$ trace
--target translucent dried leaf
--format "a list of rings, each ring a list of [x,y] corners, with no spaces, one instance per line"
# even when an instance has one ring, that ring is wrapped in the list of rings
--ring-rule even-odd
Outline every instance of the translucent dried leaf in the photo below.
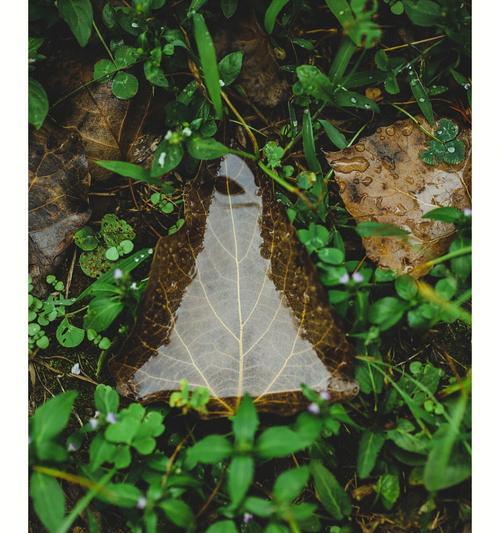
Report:
[[[450,224],[421,218],[424,214],[438,207],[452,206],[461,209],[470,207],[471,159],[470,130],[464,131],[459,137],[466,145],[464,162],[454,165],[441,163],[434,166],[427,165],[418,155],[426,148],[428,137],[410,120],[403,120],[384,128],[380,128],[372,135],[363,139],[354,146],[335,152],[325,153],[327,160],[335,171],[335,175],[345,207],[358,222],[369,221],[392,224],[410,232],[407,238],[389,237],[368,237],[362,239],[367,255],[380,266],[389,268],[399,273],[409,273],[416,277],[423,275],[429,270],[422,264],[446,252],[453,237],[454,227]],[[430,132],[430,127],[420,118],[424,127]]]
[[[35,285],[47,274],[53,270],[61,255],[70,244],[74,233],[88,221],[90,214],[87,195],[90,183],[90,176],[82,142],[78,133],[68,134],[47,121],[41,130],[31,132],[29,142],[29,268]]]
[[[192,387],[204,386],[211,392],[210,410],[216,415],[230,415],[245,391],[255,398],[259,410],[293,412],[304,404],[300,386],[303,382],[318,390],[329,390],[336,401],[351,398],[357,391],[357,385],[349,376],[351,348],[331,312],[323,288],[317,281],[314,269],[281,208],[275,201],[267,180],[255,179],[248,166],[234,155],[224,158],[218,177],[192,183],[185,197],[186,226],[172,237],[163,237],[158,243],[140,316],[135,329],[125,344],[124,352],[112,364],[121,393],[145,401],[165,399],[179,387],[179,381],[185,377]]]

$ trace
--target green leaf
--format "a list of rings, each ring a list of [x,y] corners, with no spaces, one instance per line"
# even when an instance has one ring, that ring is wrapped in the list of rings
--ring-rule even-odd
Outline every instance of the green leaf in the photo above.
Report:
[[[105,437],[108,441],[119,444],[126,444],[130,445],[137,434],[141,425],[140,420],[131,416],[123,416],[120,413],[120,420],[108,426],[105,432]]]
[[[324,262],[329,264],[338,265],[343,263],[344,259],[344,253],[340,250],[336,248],[324,248],[318,251],[318,255],[319,259]]]
[[[206,531],[206,533],[238,533],[238,529],[236,527],[235,523],[231,520],[224,520],[217,522],[213,523]]]
[[[144,74],[147,80],[153,85],[164,88],[169,88],[169,83],[162,68],[158,65],[152,60],[147,60],[144,64]]]
[[[194,525],[195,521],[194,515],[190,507],[183,501],[177,498],[170,498],[172,499],[163,500],[158,504],[168,519],[170,521],[177,526],[183,528],[189,528],[190,526]]]
[[[254,437],[259,424],[259,420],[256,409],[251,398],[248,394],[245,394],[238,408],[237,412],[232,419],[232,426],[236,444],[238,445],[245,444],[249,444],[253,443]]]
[[[116,68],[112,61],[107,59],[101,59],[95,63],[93,71],[93,79],[103,81],[110,74],[114,73],[116,70]]]
[[[446,142],[450,141],[456,138],[459,132],[459,126],[452,121],[448,119],[441,119],[437,124],[434,133],[437,138],[441,141]]]
[[[159,145],[155,152],[151,169],[151,176],[155,178],[166,174],[176,168],[182,160],[184,155],[184,150],[182,144],[170,144],[167,140],[163,140]]]
[[[368,110],[379,113],[380,110],[376,102],[370,99],[365,96],[355,92],[349,91],[337,91],[334,96],[334,102],[338,107],[347,108],[354,108]]]
[[[65,509],[65,496],[61,487],[55,478],[42,474],[38,472],[34,472],[30,479],[30,495],[33,501],[33,507],[39,519],[49,532],[56,532],[64,519]]]
[[[343,133],[333,126],[330,122],[326,120],[320,119],[319,122],[322,126],[328,138],[337,148],[342,149],[347,147],[348,143]]]
[[[312,65],[302,65],[296,68],[297,76],[302,86],[304,93],[313,97],[322,102],[333,104],[334,102],[333,96],[334,98],[335,87],[328,77],[317,67]]]
[[[277,17],[282,10],[287,4],[290,0],[272,0],[267,9],[264,18],[264,27],[267,33],[271,34],[273,32]]]
[[[36,80],[30,77],[29,80],[29,107],[28,114],[29,122],[38,130],[43,124],[48,113],[49,107],[48,97],[46,92],[42,85]]]
[[[393,474],[383,474],[378,480],[375,486],[375,490],[381,497],[382,503],[387,510],[392,509],[396,502],[399,497],[400,492],[399,477]]]
[[[409,232],[398,227],[392,224],[375,222],[376,221],[366,221],[358,224],[356,228],[357,233],[362,237],[387,237],[391,236],[398,237],[405,237]]]
[[[210,435],[197,442],[197,443],[188,450],[187,455],[189,461],[206,464],[214,464],[229,457],[232,451],[231,443],[224,437],[219,435]]]
[[[60,15],[68,25],[81,47],[85,47],[88,42],[92,31],[93,13],[92,5],[90,0],[58,0],[57,5]]]
[[[416,25],[425,27],[439,25],[444,22],[441,5],[433,0],[420,0],[416,2],[413,0],[402,0],[406,13],[412,22]]]
[[[37,444],[54,438],[66,427],[73,405],[78,393],[74,391],[67,391],[52,398],[36,409],[32,419],[33,424],[32,426],[33,430],[32,437]]]
[[[320,176],[322,171],[321,166],[316,154],[313,126],[310,114],[309,109],[305,109],[303,117],[303,141],[304,153],[308,167],[311,170]]]
[[[427,219],[443,221],[444,222],[455,223],[461,220],[464,216],[462,211],[456,208],[452,207],[440,207],[427,212],[421,217]]]
[[[94,472],[100,468],[102,464],[107,462],[111,463],[113,460],[117,449],[116,445],[107,441],[102,433],[100,433],[95,436],[90,445],[89,451],[90,467],[92,472]]]
[[[254,515],[261,517],[267,517],[271,516],[274,512],[274,506],[271,501],[256,497],[250,497],[245,500],[244,505],[245,510]]]
[[[220,75],[222,80],[226,86],[232,84],[236,80],[240,73],[242,67],[243,57],[243,51],[236,51],[229,54],[222,58],[218,65]]]
[[[231,499],[231,505],[237,508],[245,496],[253,480],[254,470],[254,461],[252,457],[248,456],[237,456],[232,459],[228,469],[228,492]]]
[[[70,324],[67,318],[64,318],[59,325],[56,331],[56,337],[59,343],[63,346],[67,348],[73,348],[81,344],[85,337],[85,330],[74,326]]]
[[[306,466],[302,466],[297,468],[291,469],[280,474],[276,480],[273,487],[273,494],[276,499],[281,502],[291,502],[299,496],[305,487],[309,479],[309,468]]]
[[[351,505],[348,494],[346,493],[338,482],[334,475],[317,460],[312,460],[310,466],[314,481],[315,491],[319,500],[327,511],[337,520],[341,520],[344,517],[351,515]]]
[[[453,165],[461,163],[464,159],[465,155],[465,145],[463,141],[459,139],[455,139],[455,140],[448,142],[444,145],[444,152],[442,158],[442,160],[446,163]]]
[[[124,309],[124,304],[122,300],[118,298],[101,297],[92,299],[88,307],[87,313],[84,318],[84,327],[87,329],[92,329],[99,333],[107,329],[114,321]]]
[[[119,161],[101,160],[97,160],[96,163],[100,166],[106,169],[125,177],[140,181],[148,181],[150,176],[149,172],[141,166],[136,164],[125,162]]]
[[[126,100],[131,98],[136,95],[139,85],[137,78],[132,74],[126,72],[120,71],[115,76],[112,83],[112,91],[113,95],[120,99]]]
[[[119,396],[115,389],[107,385],[99,384],[96,388],[94,394],[94,399],[95,405],[97,410],[105,415],[109,413],[117,413],[119,406]]]
[[[434,115],[431,102],[428,95],[427,91],[423,85],[419,77],[413,68],[409,66],[409,72],[408,76],[409,80],[410,88],[420,109],[428,123],[432,125],[434,124]]]
[[[221,119],[223,114],[221,91],[215,48],[210,34],[203,17],[200,13],[193,14],[194,33],[201,65],[203,70],[203,74],[208,93],[212,101],[217,119]]]
[[[361,479],[363,479],[369,476],[374,467],[379,454],[385,441],[385,435],[380,432],[365,430],[363,433],[359,444],[357,462],[357,472]]]
[[[106,487],[106,491],[99,492],[99,497],[105,501],[108,501],[114,505],[125,508],[129,508],[131,509],[136,507],[139,499],[142,495],[141,491],[136,486],[129,483],[109,483]]]
[[[371,305],[369,311],[369,319],[371,323],[379,326],[380,331],[384,331],[390,328],[398,322],[400,321],[404,314],[407,304],[394,297],[384,297]]]
[[[95,249],[99,244],[94,232],[89,226],[85,226],[80,229],[74,234],[74,242],[81,250],[86,251],[91,251]]]
[[[238,5],[238,0],[221,0],[221,9],[225,17],[229,19],[233,16],[237,9]]]
[[[193,137],[188,140],[187,145],[188,153],[194,158],[200,160],[206,160],[217,159],[227,154],[232,152],[232,150],[221,143],[212,138]]]
[[[413,299],[417,295],[418,289],[416,281],[411,276],[407,275],[403,275],[398,277],[395,282],[395,288],[398,295],[403,299],[409,301]]]
[[[256,452],[261,458],[266,459],[288,456],[304,448],[308,445],[300,435],[286,426],[276,426],[266,429],[258,438],[256,444]]]

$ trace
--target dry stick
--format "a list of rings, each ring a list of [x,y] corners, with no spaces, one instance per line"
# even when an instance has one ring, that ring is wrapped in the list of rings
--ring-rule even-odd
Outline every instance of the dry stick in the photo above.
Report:
[[[224,91],[221,91],[221,95],[228,106],[236,117],[241,123],[250,139],[254,150],[255,155],[258,156],[259,150],[259,146],[255,137],[253,133],[246,122],[244,118],[243,118],[227,96]]]
[[[438,35],[440,36],[435,36],[433,37],[407,43],[405,44],[392,47],[384,48],[384,52],[389,52],[415,45],[433,41],[445,38],[447,36],[443,35]]]
[[[169,476],[174,464],[175,460],[189,437],[189,435],[185,435],[184,437],[174,450],[168,461],[166,471],[163,477],[162,476],[161,487],[165,487],[168,481]]]
[[[69,290],[71,285],[74,269],[74,267],[76,259],[76,254],[77,252],[75,247],[73,254],[72,260],[70,266],[68,274],[66,281],[65,298],[68,299],[69,294]]]
[[[216,485],[209,496],[205,503],[196,515],[196,519],[197,518],[202,515],[207,508],[208,508],[212,501],[214,499],[220,488],[224,479],[225,473],[227,469],[227,464],[222,471],[219,480],[218,480]]]

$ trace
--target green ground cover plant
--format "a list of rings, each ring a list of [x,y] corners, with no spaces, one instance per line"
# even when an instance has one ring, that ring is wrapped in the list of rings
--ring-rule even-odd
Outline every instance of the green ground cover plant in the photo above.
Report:
[[[45,65],[63,46],[56,33],[83,50],[97,49],[90,84],[111,83],[113,98],[133,104],[145,87],[161,99],[159,137],[148,163],[99,158],[95,163],[114,174],[110,182],[91,184],[93,218],[73,236],[73,256],[45,278],[43,295],[29,281],[28,324],[31,389],[30,444],[30,496],[34,529],[60,533],[73,530],[148,532],[170,531],[249,532],[462,531],[470,521],[471,431],[470,307],[471,293],[471,210],[440,206],[425,213],[426,219],[450,224],[453,235],[447,252],[425,264],[430,272],[420,279],[381,268],[365,257],[361,237],[407,238],[406,229],[373,221],[356,222],[345,209],[322,151],[348,148],[378,127],[402,118],[423,116],[431,129],[420,125],[428,139],[419,156],[428,167],[463,162],[466,148],[459,135],[470,123],[470,3],[447,0],[324,0],[264,0],[255,4],[256,15],[291,90],[267,124],[246,93],[243,77],[245,52],[218,53],[218,27],[236,21],[244,0],[143,0],[104,2],[85,0],[30,0],[29,80],[29,120],[32,128],[42,129],[59,101],[50,101],[43,84]],[[307,251],[356,352],[355,371],[361,394],[346,404],[331,403],[328,393],[302,387],[309,408],[293,418],[259,414],[247,395],[231,420],[203,422],[210,393],[183,380],[168,404],[147,406],[121,399],[106,368],[110,357],[119,349],[134,322],[148,278],[148,268],[158,236],[175,234],[184,224],[182,187],[205,168],[230,153],[249,161],[270,183]]]

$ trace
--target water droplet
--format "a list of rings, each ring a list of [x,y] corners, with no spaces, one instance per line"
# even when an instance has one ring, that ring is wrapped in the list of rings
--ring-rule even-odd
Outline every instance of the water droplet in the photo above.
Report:
[[[351,97],[350,100],[352,103],[356,103],[357,101],[357,99],[355,97]]]
[[[449,146],[447,149],[448,152],[450,153],[454,153],[455,151],[455,147],[453,146]]]
[[[469,83],[467,83],[463,85],[463,87],[465,90],[469,90],[471,86]]]
[[[343,11],[343,10],[339,12],[340,17],[341,16],[344,15],[345,11]]]
[[[368,109],[370,108],[370,105],[367,103],[365,103],[364,106],[367,110]]]
[[[419,98],[419,102],[425,102],[425,98],[421,97]]]
[[[437,130],[437,134],[439,135],[443,133],[442,130]]]

